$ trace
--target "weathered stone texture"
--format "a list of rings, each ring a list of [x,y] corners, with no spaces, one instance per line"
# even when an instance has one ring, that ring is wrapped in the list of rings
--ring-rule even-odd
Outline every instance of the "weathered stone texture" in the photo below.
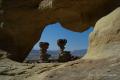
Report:
[[[120,7],[118,8],[108,15],[100,19],[96,24],[94,28],[94,31],[90,34],[90,38],[88,51],[86,56],[83,58],[88,59],[101,59],[111,57],[113,56],[120,57]]]
[[[40,38],[40,36],[43,30],[46,25],[51,24],[56,22],[60,22],[64,27],[73,31],[83,32],[84,31],[88,29],[90,25],[94,25],[97,20],[102,17],[106,15],[110,12],[112,11],[120,5],[120,0],[77,0],[49,0],[51,1],[45,0],[0,0],[0,49],[1,49],[5,50],[11,54],[9,54],[9,58],[10,58],[17,61],[22,62],[28,54],[30,50],[31,50],[33,46]]]

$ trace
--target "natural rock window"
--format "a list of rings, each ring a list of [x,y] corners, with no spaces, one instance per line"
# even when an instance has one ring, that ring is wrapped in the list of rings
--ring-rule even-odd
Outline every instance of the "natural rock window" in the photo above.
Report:
[[[66,29],[62,27],[60,23],[54,23],[56,24],[52,24],[47,26],[46,27],[43,32],[40,39],[34,46],[30,53],[26,59],[27,60],[32,60],[34,61],[39,60],[40,52],[39,42],[48,42],[50,44],[48,49],[48,53],[52,55],[51,58],[55,58],[54,59],[58,58],[59,48],[57,44],[57,40],[60,39],[67,39],[67,43],[65,47],[65,51],[70,51],[72,55],[78,56],[82,57],[86,53],[88,46],[89,33],[93,31],[93,29],[91,28],[86,31],[81,33],[79,32],[74,32]]]

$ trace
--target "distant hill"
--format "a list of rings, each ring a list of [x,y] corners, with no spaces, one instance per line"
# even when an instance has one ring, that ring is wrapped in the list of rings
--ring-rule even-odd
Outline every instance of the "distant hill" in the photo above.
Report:
[[[78,56],[82,57],[87,53],[87,49],[84,49],[80,50],[75,50],[71,52],[74,56]]]
[[[32,50],[27,57],[26,60],[39,60],[39,55],[40,57],[39,50]]]
[[[40,51],[38,50],[32,50],[26,59],[27,60],[38,60],[40,57]],[[49,50],[48,53],[51,54],[51,58],[55,59],[59,57],[58,56],[59,51],[55,51]]]
[[[40,51],[38,50],[32,50],[26,59],[27,60],[39,60],[40,56],[39,58],[40,54],[39,55]],[[82,57],[86,54],[87,50],[88,49],[83,49],[81,50],[77,50],[71,51],[71,53],[72,55]],[[57,51],[53,50],[49,50],[48,53],[51,54],[51,58],[53,59],[57,59],[58,57],[59,51],[55,50]]]

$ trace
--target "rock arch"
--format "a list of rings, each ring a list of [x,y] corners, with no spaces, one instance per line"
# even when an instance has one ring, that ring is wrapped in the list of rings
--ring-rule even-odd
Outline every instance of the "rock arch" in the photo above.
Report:
[[[34,44],[38,41],[40,36],[39,33],[42,33],[43,28],[44,30],[45,25],[54,23],[59,21],[65,28],[75,31],[79,31],[80,32],[84,31],[90,27],[87,26],[92,25],[94,26],[95,22],[100,18],[106,15],[110,12],[112,11],[119,6],[120,6],[120,0],[78,0],[79,1],[73,0],[53,0],[52,5],[52,7],[50,7],[43,9],[39,8],[41,1],[46,1],[44,0],[0,0],[0,22],[2,26],[0,28],[0,49],[6,50],[6,51],[10,53],[10,54],[7,56],[13,60],[17,61],[22,62],[28,54]]]

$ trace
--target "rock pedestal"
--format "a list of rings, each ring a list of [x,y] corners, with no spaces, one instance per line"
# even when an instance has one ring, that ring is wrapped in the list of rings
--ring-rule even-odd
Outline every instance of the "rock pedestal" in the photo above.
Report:
[[[67,40],[65,39],[59,39],[57,42],[57,43],[60,48],[59,58],[58,61],[61,62],[67,62],[72,60],[72,54],[71,56],[70,51],[64,51],[66,43],[67,43]]]
[[[59,55],[59,57],[58,61],[61,62],[66,62],[71,61],[72,55],[71,56],[70,51],[63,51],[62,54]]]
[[[60,54],[62,54],[65,48],[66,42],[67,44],[67,40],[65,39],[59,39],[57,42],[57,44],[60,48]]]
[[[49,62],[49,58],[50,56],[47,52],[48,46],[49,48],[49,43],[45,42],[40,42],[40,49],[41,47],[40,52],[40,62]]]

